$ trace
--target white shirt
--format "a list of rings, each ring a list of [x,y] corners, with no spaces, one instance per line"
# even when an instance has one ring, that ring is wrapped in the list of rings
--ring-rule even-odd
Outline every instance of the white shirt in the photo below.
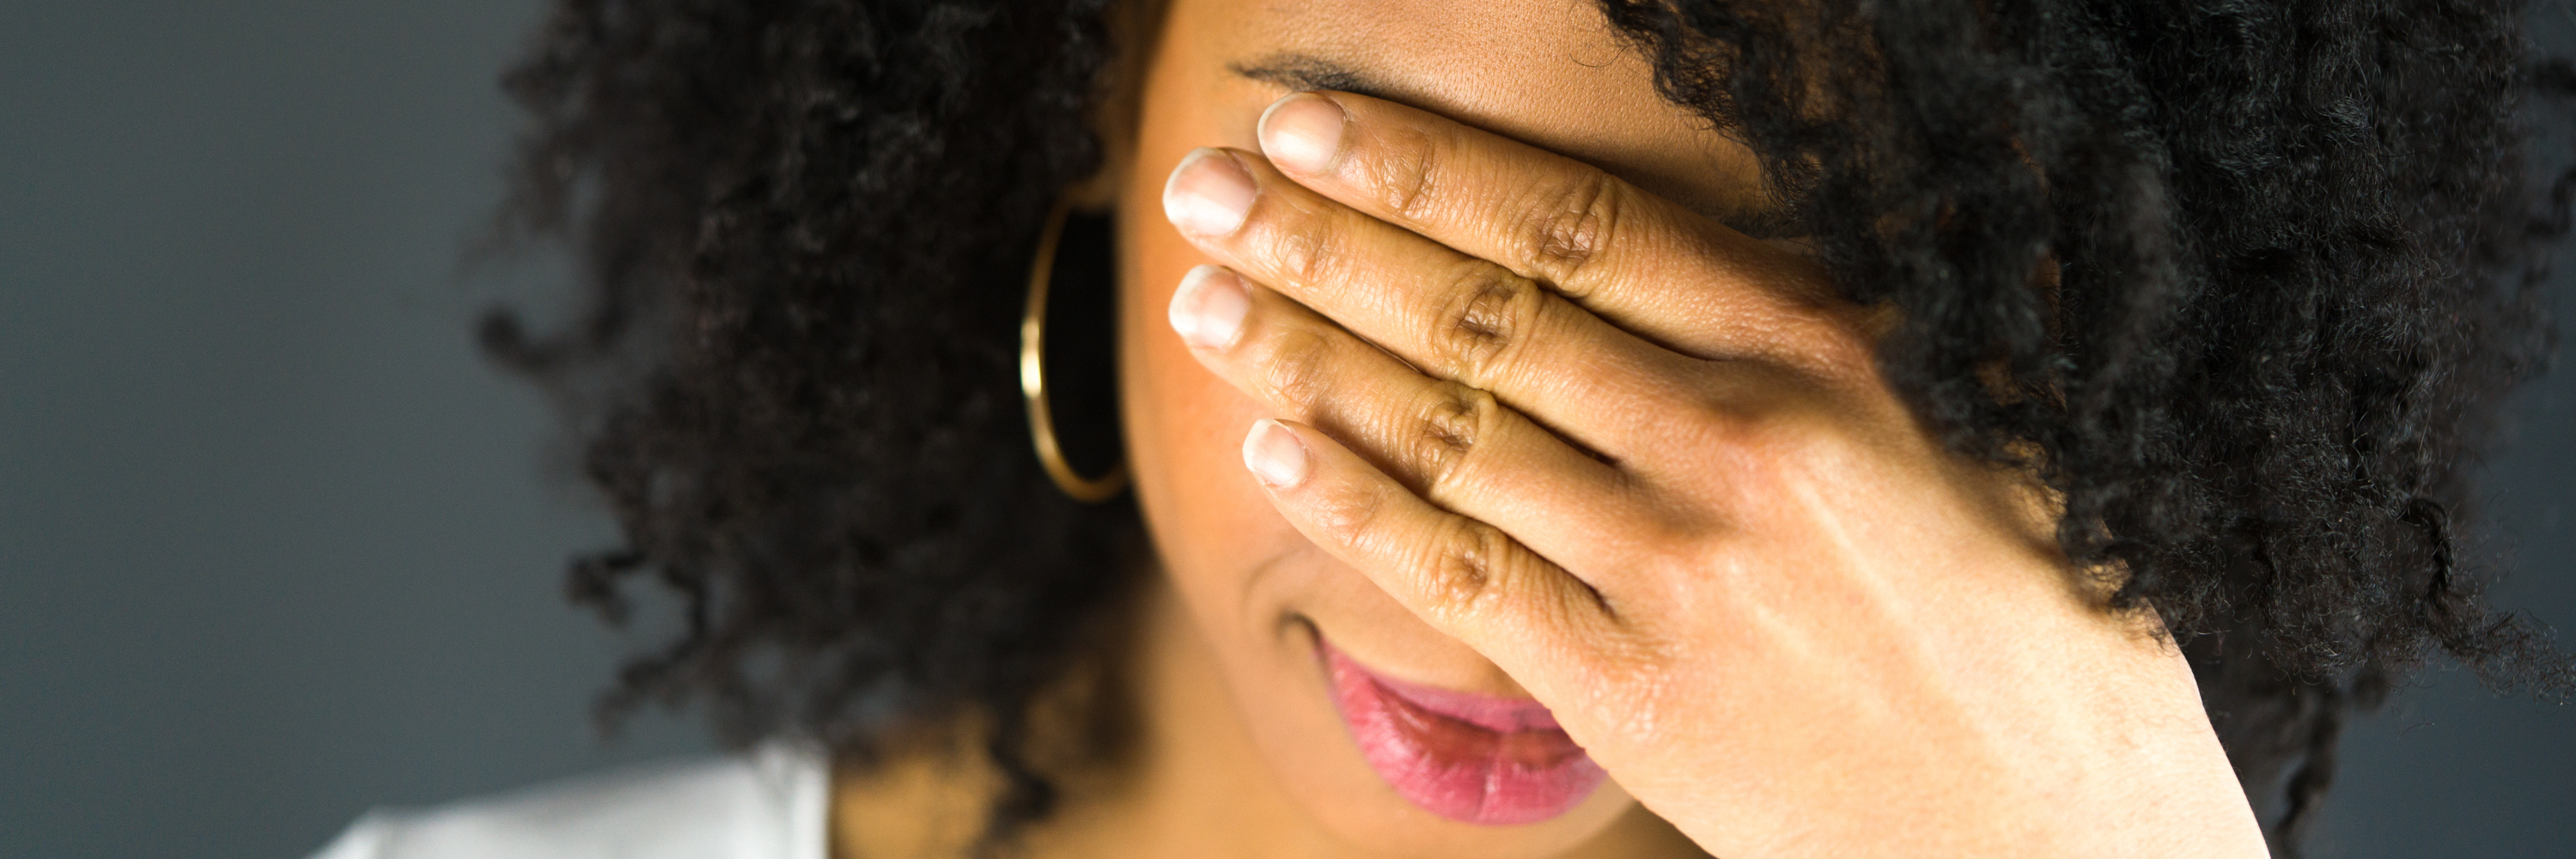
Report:
[[[372,809],[312,859],[825,859],[829,757],[812,743],[774,739],[743,755],[630,769],[419,810]]]

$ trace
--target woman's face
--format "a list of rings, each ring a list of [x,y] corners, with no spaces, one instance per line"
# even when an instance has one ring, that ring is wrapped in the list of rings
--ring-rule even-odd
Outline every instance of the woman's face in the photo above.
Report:
[[[1298,808],[1340,841],[1393,853],[1454,852],[1497,857],[1551,855],[1590,841],[1632,813],[1634,804],[1614,783],[1587,792],[1542,777],[1536,787],[1447,786],[1403,773],[1405,751],[1345,722],[1350,692],[1337,696],[1318,639],[1383,679],[1503,698],[1527,698],[1512,679],[1467,647],[1432,630],[1348,567],[1316,548],[1278,515],[1242,465],[1241,443],[1250,425],[1269,414],[1196,362],[1166,321],[1167,304],[1188,269],[1208,261],[1168,225],[1161,202],[1167,175],[1194,147],[1222,146],[1257,152],[1256,121],[1272,100],[1301,89],[1344,89],[1396,100],[1605,167],[1640,186],[1735,224],[1766,208],[1751,154],[1656,94],[1649,69],[1586,0],[1261,0],[1171,0],[1151,39],[1135,47],[1141,99],[1118,196],[1121,273],[1121,376],[1129,452],[1140,503],[1171,584],[1231,695],[1231,709],[1278,784]]]

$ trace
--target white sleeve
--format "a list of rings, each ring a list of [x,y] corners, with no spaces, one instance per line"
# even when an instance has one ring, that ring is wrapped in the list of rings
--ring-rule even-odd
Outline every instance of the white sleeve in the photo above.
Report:
[[[309,859],[382,859],[386,829],[384,814],[370,811],[354,822],[335,839]]]
[[[823,859],[826,855],[829,754],[812,744],[775,740],[748,754],[688,763],[637,768],[427,809],[369,811],[311,859]]]

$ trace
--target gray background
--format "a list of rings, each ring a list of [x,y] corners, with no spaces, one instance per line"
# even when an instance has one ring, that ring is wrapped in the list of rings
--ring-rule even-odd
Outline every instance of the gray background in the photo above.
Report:
[[[484,302],[546,277],[545,259],[506,277],[461,277],[459,255],[493,205],[514,118],[492,81],[538,19],[534,0],[274,0],[257,4],[18,0],[0,4],[0,857],[295,857],[316,847],[369,804],[429,802],[707,746],[686,722],[647,718],[612,745],[589,730],[586,702],[631,641],[607,632],[560,600],[559,561],[608,537],[605,518],[543,465],[550,427],[538,398],[481,363],[470,346],[470,318]],[[2576,711],[2486,695],[2464,674],[2435,671],[2393,711],[2353,729],[2325,852],[2345,856],[2576,856]],[[2499,596],[2546,619],[2576,624],[2576,374],[2559,374],[2522,398],[2523,443],[2496,463],[2493,502],[2526,564]]]

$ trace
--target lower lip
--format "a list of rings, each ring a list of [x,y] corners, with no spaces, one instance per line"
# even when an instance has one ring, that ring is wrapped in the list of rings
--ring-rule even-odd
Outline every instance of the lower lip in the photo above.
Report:
[[[1552,819],[1575,807],[1605,780],[1605,773],[1560,729],[1544,707],[1526,699],[1499,698],[1411,684],[1378,675],[1318,639],[1338,708],[1369,764],[1398,794],[1422,808],[1449,819],[1484,825],[1526,824]]]

